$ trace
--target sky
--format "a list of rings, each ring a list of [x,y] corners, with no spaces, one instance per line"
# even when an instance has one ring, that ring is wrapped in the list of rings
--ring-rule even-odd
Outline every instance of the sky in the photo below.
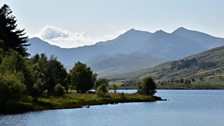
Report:
[[[154,32],[161,29],[168,32],[172,32],[179,27],[183,27],[190,29],[204,32],[215,36],[224,38],[224,6],[224,0],[56,0],[0,0],[1,7],[5,3],[9,5],[17,19],[19,28],[25,28],[26,32],[29,37],[38,37],[49,42],[49,43],[63,47],[69,48],[93,44],[100,41],[104,41],[112,39],[132,28],[145,31]]]

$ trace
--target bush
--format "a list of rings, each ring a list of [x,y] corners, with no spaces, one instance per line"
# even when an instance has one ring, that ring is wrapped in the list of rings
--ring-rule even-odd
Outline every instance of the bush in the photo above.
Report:
[[[37,101],[37,98],[42,95],[43,91],[43,84],[41,80],[39,79],[38,81],[34,83],[31,89],[30,93],[33,98],[33,101]]]
[[[98,86],[98,87],[96,91],[96,95],[99,97],[105,97],[108,92],[107,85],[102,85]]]
[[[102,79],[98,79],[95,84],[95,88],[97,91],[97,89],[100,85],[104,85],[108,86],[109,84],[108,85],[109,82],[110,81],[104,78],[100,78]]]
[[[117,93],[117,85],[114,84],[113,87],[114,93]]]
[[[23,83],[23,78],[21,73],[17,73],[13,72],[13,73],[6,72],[5,74],[1,75],[0,76],[0,104],[2,104],[6,105],[8,103],[14,103],[21,99],[26,90],[26,86]]]
[[[65,87],[60,84],[57,84],[54,89],[54,93],[56,96],[60,96],[63,97],[66,92]]]
[[[124,92],[120,93],[119,94],[120,98],[124,100],[125,99],[126,99]]]

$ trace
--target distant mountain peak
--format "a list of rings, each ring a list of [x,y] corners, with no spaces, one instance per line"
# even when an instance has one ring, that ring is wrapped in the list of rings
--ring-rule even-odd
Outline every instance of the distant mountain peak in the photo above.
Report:
[[[172,32],[172,34],[185,32],[188,31],[189,31],[189,30],[183,27],[180,27],[178,28]]]
[[[141,32],[142,32],[144,31],[137,30],[133,28],[130,29],[124,33],[129,33],[133,34]]]
[[[159,30],[153,33],[157,36],[161,36],[162,34],[162,36],[170,34],[162,30]]]
[[[162,30],[158,30],[154,33],[168,33]]]
[[[188,29],[184,27],[180,27],[175,30],[188,30]]]
[[[123,37],[121,38],[126,37],[124,38],[128,37],[132,37],[132,39],[135,35],[135,37],[138,36],[147,36],[153,34],[147,31],[137,30],[133,28],[131,28],[131,29],[120,35],[118,38]]]
[[[133,28],[132,28],[127,31],[139,31]]]

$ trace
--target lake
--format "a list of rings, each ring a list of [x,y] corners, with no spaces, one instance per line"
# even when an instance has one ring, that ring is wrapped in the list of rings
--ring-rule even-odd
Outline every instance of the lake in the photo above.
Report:
[[[35,112],[31,112],[23,114],[9,115],[0,115],[0,126],[224,126],[224,90],[159,90],[156,95],[160,96],[163,98],[168,99],[168,101],[160,101],[148,103],[126,103],[114,105],[106,105],[92,106],[89,108],[74,109],[54,110]],[[134,90],[129,90],[129,93],[136,91]]]

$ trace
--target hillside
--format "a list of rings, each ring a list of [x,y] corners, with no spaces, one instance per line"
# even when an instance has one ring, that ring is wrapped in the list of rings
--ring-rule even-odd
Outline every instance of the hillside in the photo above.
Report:
[[[157,66],[152,69],[149,69],[147,73],[149,74],[158,80],[169,80],[182,79],[180,78],[186,79],[199,78],[208,77],[212,78],[215,77],[219,77],[221,78],[224,74],[224,46],[216,48],[215,48],[201,53],[184,58],[180,60],[164,63]]]
[[[68,69],[72,68],[75,62],[80,61],[88,64],[97,73],[102,76],[111,75],[121,74],[129,72],[143,69],[147,68],[151,68],[165,61],[175,60],[201,52],[224,44],[224,39],[211,36],[207,34],[201,32],[189,30],[184,28],[179,28],[174,31],[175,32],[169,33],[160,30],[153,33],[131,29],[123,34],[112,40],[107,41],[98,43],[94,45],[80,47],[74,48],[61,48],[50,44],[38,38],[33,38],[29,40],[30,46],[28,47],[28,51],[31,55],[31,56],[37,53],[44,53],[48,56],[54,55],[59,58],[57,59],[62,62],[66,67]]]

